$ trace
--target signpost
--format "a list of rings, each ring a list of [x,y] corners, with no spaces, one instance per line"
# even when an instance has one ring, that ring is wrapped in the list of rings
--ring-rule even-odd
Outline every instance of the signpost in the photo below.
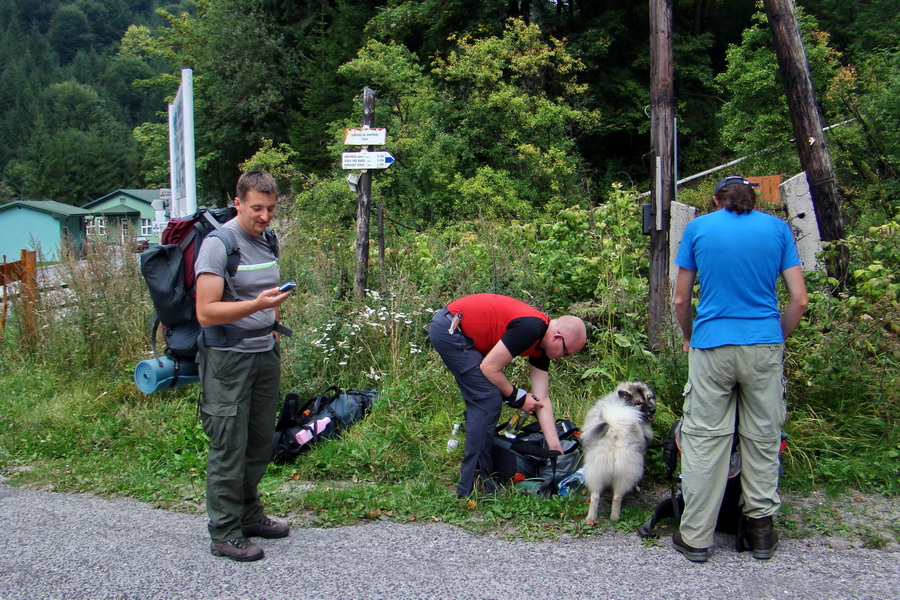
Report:
[[[344,142],[345,145],[359,145],[363,146],[372,145],[384,145],[386,142],[386,128],[363,128],[361,129],[345,129]]]
[[[386,151],[370,152],[363,151],[359,152],[344,152],[342,155],[342,169],[349,170],[362,169],[360,170],[377,169],[385,169],[391,166],[395,159],[391,153]]]
[[[369,245],[370,198],[372,170],[382,170],[388,168],[395,160],[390,152],[382,151],[368,152],[370,146],[386,144],[386,129],[372,127],[374,123],[374,91],[366,86],[363,90],[363,117],[362,128],[345,129],[344,143],[348,145],[358,145],[363,147],[362,151],[342,153],[342,170],[360,170],[359,174],[351,173],[348,179],[351,190],[358,191],[356,250],[356,266],[354,280],[354,294],[359,298],[364,298],[367,285],[367,277]],[[383,215],[382,208],[379,204],[379,246],[383,278],[384,268],[384,258]]]

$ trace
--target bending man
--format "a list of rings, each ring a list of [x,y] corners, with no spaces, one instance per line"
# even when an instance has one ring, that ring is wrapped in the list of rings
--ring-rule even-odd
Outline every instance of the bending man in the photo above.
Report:
[[[429,335],[431,342],[456,380],[466,406],[466,431],[465,450],[457,492],[458,497],[470,496],[474,488],[476,472],[481,472],[486,493],[494,493],[495,487],[490,478],[493,468],[491,453],[495,431],[503,403],[536,416],[545,438],[547,448],[562,453],[549,396],[549,360],[563,358],[581,350],[586,342],[585,324],[578,317],[564,316],[553,319],[520,301],[506,296],[491,294],[475,294],[458,299],[435,313],[430,324]],[[529,358],[531,391],[515,387],[505,375],[504,369],[517,355]]]

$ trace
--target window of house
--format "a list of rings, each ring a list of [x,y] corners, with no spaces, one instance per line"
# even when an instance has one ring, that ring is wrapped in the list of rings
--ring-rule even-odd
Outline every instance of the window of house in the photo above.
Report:
[[[141,236],[148,236],[152,235],[152,219],[145,219],[141,218]]]

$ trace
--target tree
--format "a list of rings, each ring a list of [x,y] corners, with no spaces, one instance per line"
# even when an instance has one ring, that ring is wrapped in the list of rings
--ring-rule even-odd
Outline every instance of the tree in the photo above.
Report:
[[[434,60],[431,72],[426,72],[413,53],[399,45],[371,42],[341,72],[369,82],[380,94],[376,125],[388,127],[399,166],[378,176],[380,193],[395,200],[401,213],[425,220],[497,215],[523,218],[547,206],[564,207],[581,199],[582,161],[574,141],[580,133],[596,124],[597,113],[579,107],[586,89],[576,79],[583,66],[566,52],[560,40],[543,41],[539,28],[512,19],[501,37],[456,39],[456,50]]]
[[[719,111],[722,141],[731,151],[731,157],[757,155],[742,166],[746,169],[764,163],[771,169],[787,174],[793,174],[800,170],[796,153],[782,151],[791,149],[792,130],[780,72],[765,14],[759,11],[753,18],[753,24],[745,30],[740,45],[729,47],[726,57],[727,69],[715,78],[728,98]],[[833,101],[829,91],[836,84],[842,71],[838,53],[828,46],[828,36],[817,28],[816,20],[799,9],[797,15],[813,80],[826,126],[843,119],[839,108]],[[782,152],[774,153],[766,152],[781,147]]]
[[[75,205],[81,205],[114,189],[131,186],[137,182],[134,146],[128,135],[128,130],[114,119],[104,108],[97,93],[89,87],[71,81],[50,86],[43,95],[43,105],[47,108],[39,118],[29,143],[26,155],[18,167],[24,175],[24,191],[28,197],[47,198]]]
[[[153,35],[147,27],[130,27],[123,41],[123,54],[165,61],[171,69],[169,73],[142,84],[150,86],[167,86],[172,97],[177,89],[177,74],[181,68],[192,68],[194,72],[195,118],[195,141],[197,152],[198,197],[222,203],[232,196],[239,164],[254,154],[264,138],[282,143],[289,126],[288,118],[292,111],[293,91],[298,84],[297,67],[298,61],[291,48],[285,46],[283,36],[272,15],[263,10],[264,0],[199,0],[197,17],[184,13],[177,15],[164,14],[169,24]]]
[[[48,34],[50,41],[63,64],[71,62],[77,53],[90,48],[93,38],[87,18],[82,10],[76,6],[68,5],[59,8],[53,17]]]
[[[792,3],[786,0],[764,0],[768,20],[772,34],[792,123],[795,142],[801,166],[805,172],[821,239],[834,245],[838,252],[828,259],[829,274],[844,285],[849,259],[848,251],[844,237],[844,224],[831,161],[812,83],[807,60]]]

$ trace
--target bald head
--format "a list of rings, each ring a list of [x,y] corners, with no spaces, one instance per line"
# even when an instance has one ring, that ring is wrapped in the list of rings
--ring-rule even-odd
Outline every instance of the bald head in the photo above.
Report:
[[[554,359],[569,356],[582,350],[586,342],[586,327],[582,319],[571,315],[566,315],[551,320],[546,333],[542,342],[542,346],[548,357]]]
[[[566,336],[569,352],[575,353],[581,350],[584,346],[586,342],[586,327],[582,319],[571,315],[566,315],[558,318],[557,323],[558,328],[561,333]]]

